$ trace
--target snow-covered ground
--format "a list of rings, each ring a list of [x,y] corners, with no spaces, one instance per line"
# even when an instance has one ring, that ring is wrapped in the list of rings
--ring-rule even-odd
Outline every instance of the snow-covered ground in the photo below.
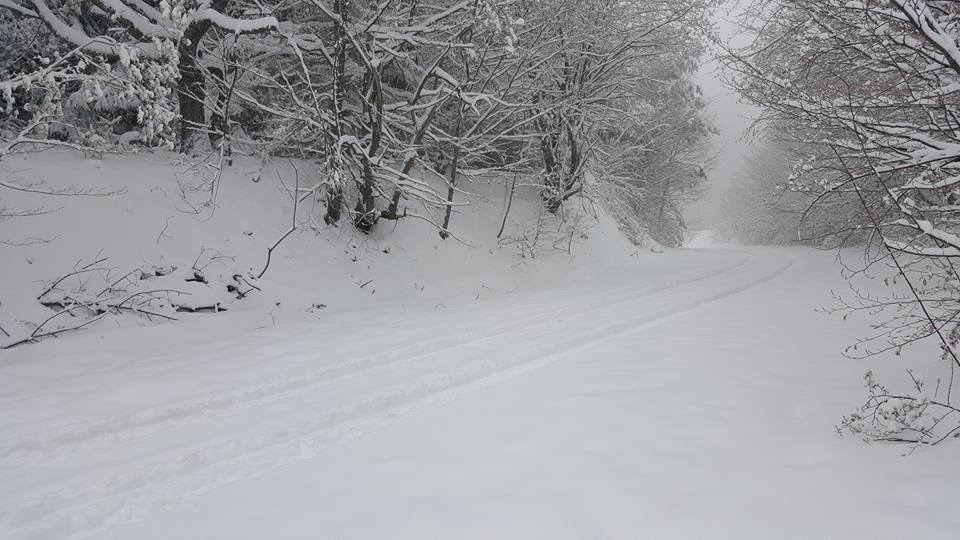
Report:
[[[27,335],[53,312],[36,300],[52,281],[100,258],[99,270],[70,277],[58,287],[60,295],[93,296],[118,280],[119,295],[169,289],[179,292],[160,295],[192,305],[218,304],[228,312],[216,316],[218,329],[195,333],[153,329],[140,335],[166,346],[171,340],[215,339],[261,327],[304,320],[327,319],[334,313],[374,309],[383,306],[441,305],[456,300],[480,299],[592,277],[597,270],[635,264],[637,251],[597,207],[569,205],[565,224],[550,216],[537,225],[541,202],[537,189],[519,185],[505,221],[506,195],[502,180],[464,182],[450,226],[453,236],[444,242],[427,220],[383,221],[371,235],[360,234],[348,223],[325,225],[321,198],[309,197],[298,206],[297,229],[273,252],[269,270],[260,280],[253,280],[266,265],[267,251],[292,225],[291,191],[314,188],[322,179],[315,162],[266,162],[242,156],[217,179],[201,165],[176,154],[160,152],[87,159],[75,153],[48,149],[41,152],[5,156],[0,165],[0,179],[39,191],[84,191],[84,195],[49,195],[3,189],[0,208],[51,212],[0,222],[0,347]],[[226,289],[238,274],[261,287],[238,302]],[[105,326],[153,326],[158,319],[115,317],[91,330],[101,331]],[[424,217],[440,223],[443,213],[436,209],[416,209]],[[167,314],[186,322],[211,316],[174,312]],[[65,315],[52,321],[49,329],[77,324]],[[203,274],[206,283],[184,281],[197,270]],[[4,243],[33,243],[24,247]]]
[[[862,397],[861,377],[866,367],[896,368],[892,359],[847,360],[839,352],[865,329],[865,321],[841,321],[815,312],[841,282],[831,254],[799,249],[725,248],[670,251],[574,280],[485,299],[462,299],[444,304],[385,305],[219,337],[213,317],[195,323],[189,339],[171,340],[178,324],[83,334],[8,351],[0,366],[0,532],[3,539],[95,538],[116,540],[189,539],[443,538],[938,539],[956,538],[960,524],[955,502],[960,468],[950,444],[903,457],[905,446],[868,445],[835,434],[832,426]]]

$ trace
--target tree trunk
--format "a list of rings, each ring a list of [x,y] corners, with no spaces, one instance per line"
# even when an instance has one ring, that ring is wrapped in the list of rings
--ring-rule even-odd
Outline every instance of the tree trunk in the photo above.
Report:
[[[193,51],[181,49],[179,64],[180,79],[179,86],[180,130],[179,149],[181,153],[191,153],[200,137],[205,125],[205,112],[204,108],[205,88],[205,80]]]
[[[179,145],[181,153],[191,153],[206,127],[205,116],[205,76],[200,66],[198,57],[199,43],[212,25],[208,20],[191,23],[184,32],[178,47],[180,77],[178,95],[181,120]],[[210,7],[219,12],[223,12],[230,0],[212,0]]]
[[[342,216],[342,210],[344,203],[343,189],[337,185],[336,187],[329,187],[327,191],[327,205],[326,212],[324,216],[324,222],[329,225],[333,225],[339,222]]]
[[[559,145],[558,137],[556,133],[552,132],[545,135],[541,138],[541,149],[544,165],[545,173],[544,184],[545,188],[543,196],[546,209],[551,213],[556,213],[562,202],[561,168],[556,156]]]
[[[359,195],[355,209],[357,214],[354,219],[355,227],[362,232],[367,233],[371,232],[378,220],[378,213],[376,207],[374,191],[375,179],[373,175],[373,167],[369,160],[364,160],[363,167],[363,181],[359,186]]]
[[[375,197],[376,187],[372,160],[376,157],[381,142],[383,126],[383,105],[382,84],[378,67],[371,67],[367,70],[369,94],[374,103],[364,100],[364,108],[370,122],[371,136],[371,142],[368,148],[367,154],[364,158],[362,168],[362,181],[358,187],[359,196],[357,202],[354,223],[358,230],[368,234],[376,224],[380,216],[377,210]]]
[[[327,147],[327,161],[338,167],[336,185],[329,186],[327,190],[327,204],[324,222],[329,225],[338,223],[342,216],[342,211],[344,204],[344,198],[342,182],[343,174],[343,162],[341,152],[340,140],[344,133],[344,119],[343,108],[346,91],[346,75],[345,68],[346,64],[347,38],[344,25],[349,22],[349,0],[334,0],[334,12],[341,18],[341,24],[336,24],[336,33],[333,86],[334,99],[332,100],[333,114],[336,121],[336,140],[329,143]]]
[[[462,128],[463,110],[462,105],[459,110],[456,127],[455,134],[457,138],[457,142],[454,148],[453,154],[450,166],[450,176],[448,188],[447,199],[443,223],[439,235],[444,239],[448,238],[450,234],[448,231],[452,212],[453,201],[455,194],[455,188],[457,180],[457,174],[461,150],[460,145],[460,139]]]
[[[417,129],[411,142],[411,148],[415,148],[421,145],[426,132],[433,120],[437,111],[443,103],[442,101],[432,107]],[[390,204],[387,210],[383,213],[382,217],[395,220],[400,218],[399,206],[403,192],[398,186],[393,195]],[[416,162],[416,153],[405,161],[401,176],[398,180],[399,187],[399,182],[403,180],[403,176],[409,175]]]

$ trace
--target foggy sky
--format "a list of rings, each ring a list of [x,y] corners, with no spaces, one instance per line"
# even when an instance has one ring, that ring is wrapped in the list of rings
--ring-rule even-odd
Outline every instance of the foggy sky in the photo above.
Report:
[[[701,87],[709,107],[708,114],[719,132],[710,139],[710,154],[713,158],[707,166],[708,177],[705,195],[702,200],[689,204],[684,212],[691,231],[710,229],[717,213],[722,210],[721,204],[730,187],[736,183],[746,164],[746,160],[752,145],[746,133],[757,113],[756,107],[740,102],[740,96],[722,83],[720,76],[721,67],[715,59],[719,51],[713,47],[696,78]],[[722,41],[734,46],[743,46],[748,42],[748,38],[737,33],[734,19],[740,8],[740,0],[729,0],[726,5],[717,10],[714,20]]]

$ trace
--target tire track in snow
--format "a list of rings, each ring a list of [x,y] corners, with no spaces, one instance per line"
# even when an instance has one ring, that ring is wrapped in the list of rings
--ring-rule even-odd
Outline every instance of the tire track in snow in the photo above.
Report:
[[[545,344],[519,354],[484,360],[464,370],[421,379],[376,396],[276,427],[222,444],[190,452],[121,474],[61,487],[54,486],[33,500],[0,513],[0,523],[23,539],[58,538],[78,538],[119,523],[138,520],[151,513],[177,504],[185,498],[201,494],[222,485],[257,476],[272,468],[296,461],[315,457],[325,448],[357,436],[428,406],[452,400],[464,394],[537,369],[598,342],[638,330],[756,287],[782,274],[794,263],[792,257],[785,263],[734,286],[584,332],[569,338]]]
[[[426,356],[471,346],[484,341],[500,338],[504,332],[519,332],[559,317],[573,317],[631,302],[669,290],[713,278],[741,268],[755,259],[750,253],[737,262],[707,273],[624,295],[615,293],[599,298],[590,295],[586,309],[549,311],[527,319],[523,324],[506,323],[387,352],[257,384],[250,385],[170,404],[38,434],[29,439],[16,441],[0,446],[0,482],[4,476],[2,468],[35,467],[75,456],[79,452],[94,450],[153,433],[188,422],[211,418],[256,405],[290,397],[295,394],[402,362],[411,362]]]

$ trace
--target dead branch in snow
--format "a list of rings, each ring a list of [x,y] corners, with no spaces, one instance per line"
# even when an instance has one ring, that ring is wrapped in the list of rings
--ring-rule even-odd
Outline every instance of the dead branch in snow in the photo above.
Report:
[[[44,338],[57,336],[64,333],[82,329],[102,319],[108,315],[126,312],[147,317],[156,317],[168,320],[177,320],[176,318],[150,309],[146,306],[152,300],[166,297],[172,294],[183,295],[190,294],[171,289],[159,289],[157,290],[143,291],[130,294],[117,302],[100,300],[80,301],[67,297],[63,297],[67,304],[43,321],[28,335],[8,343],[0,344],[0,349],[8,349],[28,343],[34,343]],[[65,315],[74,317],[76,312],[82,310],[89,310],[94,316],[76,324],[54,329],[46,329],[49,323]],[[139,299],[146,299],[138,305],[134,302]]]

